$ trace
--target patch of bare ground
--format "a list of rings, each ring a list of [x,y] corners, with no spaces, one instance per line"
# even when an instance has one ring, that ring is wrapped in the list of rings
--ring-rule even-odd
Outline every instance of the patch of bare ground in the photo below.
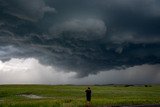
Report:
[[[48,98],[50,97],[45,97],[37,95],[30,93],[22,93],[17,95],[20,96],[32,99],[39,99]]]
[[[32,99],[39,99],[46,98],[41,96],[30,94],[31,95],[22,94],[18,96],[21,96]]]

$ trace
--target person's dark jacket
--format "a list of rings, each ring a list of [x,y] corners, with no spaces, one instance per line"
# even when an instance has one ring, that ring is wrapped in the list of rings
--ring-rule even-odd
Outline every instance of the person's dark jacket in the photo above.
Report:
[[[92,90],[88,89],[84,92],[86,92],[86,97],[87,101],[91,101],[91,91]]]

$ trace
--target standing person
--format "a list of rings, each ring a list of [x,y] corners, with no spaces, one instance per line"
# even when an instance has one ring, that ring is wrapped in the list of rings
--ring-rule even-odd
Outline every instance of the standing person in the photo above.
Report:
[[[89,86],[88,89],[84,92],[86,92],[86,99],[89,103],[91,100],[91,90]]]

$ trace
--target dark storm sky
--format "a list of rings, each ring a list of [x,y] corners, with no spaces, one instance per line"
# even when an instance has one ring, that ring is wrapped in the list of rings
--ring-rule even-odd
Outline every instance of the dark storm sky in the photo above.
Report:
[[[114,69],[118,70],[145,64],[152,65],[160,64],[160,0],[0,0],[0,60],[4,62],[9,60],[12,58],[28,58],[32,57],[39,60],[41,64],[54,66],[65,71],[66,72],[73,71],[78,73],[78,77],[83,77],[91,74],[95,74],[101,71],[105,71]]]

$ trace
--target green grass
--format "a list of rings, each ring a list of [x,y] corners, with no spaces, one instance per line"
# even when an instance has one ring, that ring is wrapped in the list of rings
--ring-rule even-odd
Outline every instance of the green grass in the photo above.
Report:
[[[82,107],[86,104],[85,97],[85,92],[84,92],[87,87],[85,86],[60,86],[40,85],[0,85],[0,107]],[[92,92],[92,99],[91,103],[92,107],[94,107],[106,105],[130,105],[149,104],[160,104],[160,86],[158,85],[154,85],[151,87],[137,86],[125,87],[121,85],[122,86],[91,86]],[[45,97],[41,99],[32,99],[24,97],[18,95],[25,94],[33,94],[41,96]]]

